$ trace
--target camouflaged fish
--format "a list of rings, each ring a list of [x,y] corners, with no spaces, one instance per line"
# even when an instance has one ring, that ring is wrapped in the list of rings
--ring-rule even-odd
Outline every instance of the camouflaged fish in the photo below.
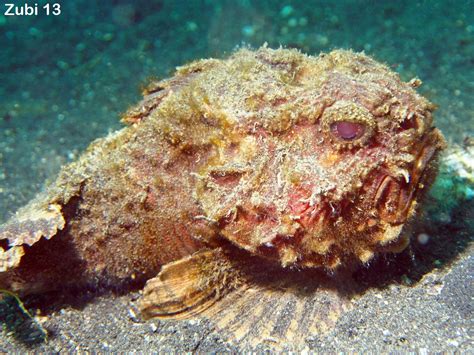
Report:
[[[22,295],[84,285],[109,287],[147,280],[140,306],[144,317],[185,318],[202,312],[213,315],[221,329],[230,329],[240,339],[255,331],[268,340],[303,332],[310,333],[325,324],[314,321],[321,312],[321,291],[317,290],[325,271],[341,270],[369,262],[377,253],[400,252],[410,241],[404,228],[415,214],[417,202],[436,174],[436,154],[445,144],[442,135],[432,124],[433,105],[414,90],[420,83],[417,78],[405,83],[387,67],[362,54],[339,50],[311,57],[294,50],[261,48],[255,51],[242,48],[227,59],[200,60],[179,68],[172,78],[151,84],[144,92],[144,99],[124,115],[123,121],[129,126],[92,143],[79,160],[63,168],[57,180],[0,228],[0,287]],[[330,321],[342,306],[330,302],[325,317]],[[295,317],[283,324],[281,316],[285,312],[293,312]]]

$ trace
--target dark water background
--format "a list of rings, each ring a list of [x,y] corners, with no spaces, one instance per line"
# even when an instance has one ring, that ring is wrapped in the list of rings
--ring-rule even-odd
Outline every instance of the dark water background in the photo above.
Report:
[[[148,0],[131,1],[111,0],[91,1],[87,0],[53,1],[26,1],[31,5],[38,4],[39,16],[4,16],[5,1],[1,2],[0,33],[0,223],[42,188],[46,179],[52,179],[63,164],[75,159],[90,141],[120,127],[118,116],[139,99],[139,87],[153,77],[167,77],[176,66],[197,58],[226,56],[240,45],[261,46],[265,41],[272,47],[280,46],[298,48],[311,55],[341,47],[365,52],[388,64],[407,81],[417,75],[425,83],[419,90],[438,105],[437,123],[451,142],[461,142],[474,133],[474,1],[266,1],[234,0],[170,1]],[[61,5],[61,14],[47,16],[41,8],[45,3]],[[6,1],[23,5],[24,1]]]

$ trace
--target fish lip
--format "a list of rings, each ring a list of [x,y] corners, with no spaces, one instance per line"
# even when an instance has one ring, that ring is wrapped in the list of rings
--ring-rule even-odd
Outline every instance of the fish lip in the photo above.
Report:
[[[374,199],[375,206],[379,212],[381,219],[393,225],[402,224],[406,222],[409,217],[411,208],[418,192],[424,187],[420,182],[423,176],[424,171],[441,147],[437,142],[438,134],[433,130],[425,138],[421,143],[415,146],[414,151],[419,151],[411,169],[409,182],[393,175],[387,172],[383,175],[377,188]]]

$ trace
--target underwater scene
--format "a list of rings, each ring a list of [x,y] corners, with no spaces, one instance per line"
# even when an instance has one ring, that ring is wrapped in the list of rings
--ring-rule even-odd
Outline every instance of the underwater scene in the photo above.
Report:
[[[402,1],[348,0],[335,1],[163,0],[59,0],[7,1],[0,4],[0,352],[250,352],[473,352],[474,120],[474,1]]]

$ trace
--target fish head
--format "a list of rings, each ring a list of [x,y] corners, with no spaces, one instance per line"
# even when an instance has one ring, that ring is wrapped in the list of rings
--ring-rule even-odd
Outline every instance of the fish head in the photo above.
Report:
[[[441,132],[433,126],[433,113],[435,106],[416,92],[419,79],[405,83],[387,67],[364,55],[346,51],[336,51],[315,58],[288,51],[262,49],[256,52],[243,52],[235,55],[231,73],[222,68],[209,77],[205,103],[207,115],[225,121],[214,155],[201,170],[196,194],[208,218],[215,221],[221,236],[253,254],[277,260],[285,267],[322,267],[334,269],[353,260],[367,264],[378,252],[397,252],[403,250],[409,240],[402,230],[414,215],[421,196],[436,175],[436,155],[446,145]],[[227,79],[218,86],[220,74]]]

